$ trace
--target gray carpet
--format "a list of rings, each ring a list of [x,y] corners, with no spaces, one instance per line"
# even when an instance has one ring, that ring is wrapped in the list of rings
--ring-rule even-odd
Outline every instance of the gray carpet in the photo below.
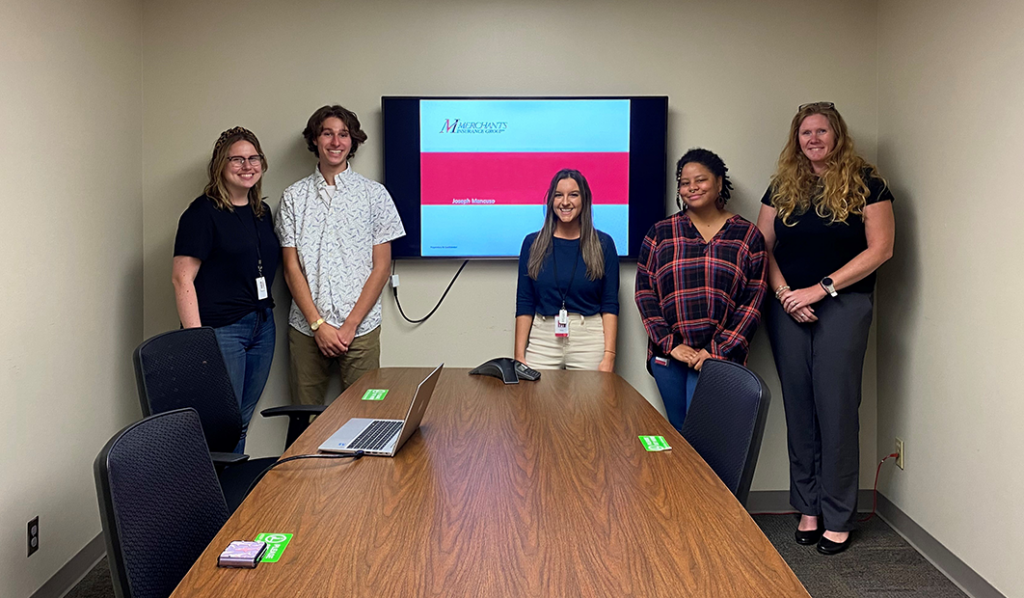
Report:
[[[64,598],[114,598],[114,594],[107,559],[104,557]]]
[[[960,590],[878,517],[860,526],[853,539],[855,543],[847,552],[829,557],[819,555],[813,546],[800,546],[792,539],[797,519],[791,515],[756,515],[754,519],[796,574],[813,598],[967,598]],[[64,598],[113,598],[109,569],[105,558]]]
[[[797,520],[796,515],[756,515],[755,521],[793,570],[813,598],[968,598],[959,589],[883,521],[876,517],[858,527],[853,533],[853,545],[844,553],[828,556],[818,554],[815,547],[798,545],[793,538]]]

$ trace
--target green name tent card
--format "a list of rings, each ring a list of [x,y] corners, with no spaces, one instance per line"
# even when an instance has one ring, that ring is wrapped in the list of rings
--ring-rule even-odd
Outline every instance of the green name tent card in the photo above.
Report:
[[[261,533],[254,539],[257,541],[263,541],[268,545],[261,562],[277,562],[292,539],[293,534],[270,533]]]
[[[638,436],[647,451],[659,451],[670,450],[671,448],[663,436]]]
[[[362,400],[367,401],[379,401],[384,399],[388,392],[388,389],[368,389],[362,397]]]

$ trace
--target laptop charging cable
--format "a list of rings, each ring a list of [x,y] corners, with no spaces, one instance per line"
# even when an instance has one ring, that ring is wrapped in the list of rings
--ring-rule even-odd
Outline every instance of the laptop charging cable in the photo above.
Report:
[[[308,454],[296,455],[281,459],[275,462],[262,471],[253,481],[245,492],[245,497],[247,497],[255,487],[271,469],[288,462],[303,459],[348,459],[357,460],[363,457],[364,451],[359,451],[349,454]]]

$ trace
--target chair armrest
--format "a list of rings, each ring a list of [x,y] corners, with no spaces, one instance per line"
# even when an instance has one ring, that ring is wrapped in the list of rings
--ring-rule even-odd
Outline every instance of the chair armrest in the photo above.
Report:
[[[324,405],[291,405],[269,408],[260,412],[263,417],[270,417],[284,415],[289,417],[289,421],[285,447],[286,450],[306,429],[310,423],[310,416],[320,415],[327,407]]]
[[[216,468],[219,470],[229,465],[240,463],[249,460],[249,455],[226,452],[210,452],[211,458]]]

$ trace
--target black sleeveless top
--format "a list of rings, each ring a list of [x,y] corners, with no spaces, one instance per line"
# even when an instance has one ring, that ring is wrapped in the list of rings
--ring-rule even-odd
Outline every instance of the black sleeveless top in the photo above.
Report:
[[[812,207],[806,213],[789,217],[792,226],[786,226],[778,216],[773,224],[776,237],[774,257],[788,285],[795,289],[813,286],[843,266],[867,248],[867,242],[863,216],[851,214],[843,223],[829,223],[828,219],[819,217]],[[870,177],[865,180],[869,189],[866,205],[884,201],[894,201],[892,193],[880,178]],[[872,292],[875,284],[875,272],[838,292]],[[772,188],[770,186],[762,198],[762,203],[771,207]]]

